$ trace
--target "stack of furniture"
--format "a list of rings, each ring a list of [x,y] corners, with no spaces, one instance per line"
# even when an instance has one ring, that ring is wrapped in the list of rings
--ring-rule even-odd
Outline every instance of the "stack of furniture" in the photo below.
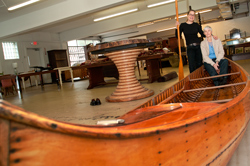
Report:
[[[53,68],[65,67],[69,66],[68,63],[67,53],[66,50],[52,50],[48,51],[49,62],[52,69]]]
[[[71,67],[73,72],[73,78],[77,78],[78,77],[82,79],[86,77],[88,75],[87,68],[78,68],[78,66],[73,66],[75,67]],[[64,72],[65,80],[67,80],[71,78],[70,71],[66,71]]]
[[[70,66],[68,64],[67,51],[64,49],[60,50],[52,50],[48,51],[49,62],[50,66],[52,69],[62,67],[66,67]],[[52,80],[52,82],[56,82],[56,78],[55,73],[53,73],[51,74]],[[64,79],[64,76],[63,77]]]
[[[68,61],[67,50],[63,49],[61,50],[52,50],[48,51],[49,61],[51,68],[53,68],[68,67],[69,65]],[[71,67],[73,71],[73,78],[74,78],[78,77],[83,78],[87,76],[87,69],[81,68],[83,69],[76,69],[73,67]],[[71,75],[70,71],[63,71],[62,74],[62,80],[64,81],[70,79],[71,79]],[[56,77],[52,76],[52,81],[55,82],[54,78]]]

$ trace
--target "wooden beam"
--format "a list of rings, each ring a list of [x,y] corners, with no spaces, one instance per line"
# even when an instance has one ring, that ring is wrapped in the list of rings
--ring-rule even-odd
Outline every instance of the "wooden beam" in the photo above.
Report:
[[[215,86],[202,88],[192,89],[182,91],[185,93],[188,92],[198,91],[205,90],[216,89],[221,88],[234,86],[246,84],[246,82],[239,82],[241,83],[228,84],[219,86]]]
[[[233,73],[225,74],[213,76],[200,78],[192,79],[189,80],[191,81],[196,81],[208,79],[216,78],[226,76],[235,75],[240,74],[240,72],[237,72]]]
[[[224,103],[232,100],[234,98],[230,99],[226,99],[220,100],[206,101],[202,101],[200,102],[208,103],[212,102],[213,103]]]

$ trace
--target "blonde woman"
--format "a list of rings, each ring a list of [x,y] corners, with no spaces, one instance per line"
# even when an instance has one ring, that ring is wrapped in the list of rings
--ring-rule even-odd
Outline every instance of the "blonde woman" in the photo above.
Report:
[[[206,26],[204,29],[204,33],[206,37],[205,40],[201,42],[201,48],[204,65],[205,68],[208,72],[210,76],[214,76],[220,74],[227,74],[228,72],[228,60],[226,59],[224,59],[224,50],[221,42],[220,39],[215,40],[213,37],[212,33],[212,29],[210,26]],[[227,83],[227,77],[220,77],[218,78],[213,78],[213,81],[216,86],[223,85]]]
[[[179,28],[180,30],[180,37],[183,31],[185,37],[187,49],[187,53],[189,65],[190,74],[191,73],[202,65],[202,55],[200,47],[200,42],[202,41],[198,38],[197,34],[199,33],[202,37],[205,37],[205,35],[204,35],[201,27],[198,23],[194,22],[195,18],[195,11],[193,10],[191,10],[187,12],[187,20],[185,23],[181,23]],[[179,25],[179,22],[176,22],[176,26]],[[177,36],[177,29],[176,31],[176,38]]]

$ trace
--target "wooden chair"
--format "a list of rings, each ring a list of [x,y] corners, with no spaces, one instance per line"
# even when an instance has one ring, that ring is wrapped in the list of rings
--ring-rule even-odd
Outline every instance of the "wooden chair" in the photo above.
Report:
[[[1,88],[3,91],[5,97],[10,91],[13,95],[14,93],[14,89],[17,93],[16,82],[15,84],[15,79],[2,79],[1,81],[2,87]]]

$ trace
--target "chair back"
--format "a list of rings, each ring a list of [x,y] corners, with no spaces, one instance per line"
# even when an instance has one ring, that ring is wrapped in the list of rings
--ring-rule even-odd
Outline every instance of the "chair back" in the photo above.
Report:
[[[1,81],[3,89],[4,88],[8,87],[12,87],[14,85],[12,81],[12,79],[4,79],[2,80]]]

